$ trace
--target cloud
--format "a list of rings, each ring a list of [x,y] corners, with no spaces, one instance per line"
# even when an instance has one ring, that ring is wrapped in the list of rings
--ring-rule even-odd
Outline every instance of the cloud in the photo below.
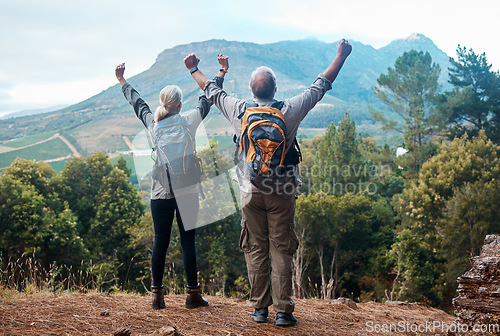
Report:
[[[57,96],[61,97],[61,103],[75,103],[81,100],[83,100],[102,91],[102,88],[107,88],[114,84],[116,80],[112,81],[110,76],[104,76],[95,78],[42,84],[23,84],[14,86],[12,89],[8,90],[10,97],[14,100],[22,101],[26,103],[50,104],[56,98],[53,96]]]
[[[494,0],[483,1],[471,7],[469,0],[446,0],[442,1],[428,0],[423,0],[416,2],[408,2],[396,0],[382,0],[376,1],[362,0],[341,2],[326,0],[310,0],[306,2],[295,0],[280,0],[277,5],[281,7],[280,15],[271,17],[272,22],[277,26],[284,26],[307,31],[328,42],[332,42],[344,36],[380,48],[395,39],[408,36],[413,33],[421,33],[432,39],[436,45],[449,55],[454,57],[457,44],[465,45],[479,52],[486,52],[489,61],[493,63],[493,68],[500,69],[500,49],[498,44],[492,42],[491,32],[497,31],[500,20],[500,4]]]
[[[9,89],[0,90],[0,104],[3,108],[0,112],[0,116],[12,112],[17,112],[22,110],[38,108],[45,108],[61,104],[73,104],[86,99],[101,92],[103,88],[107,88],[116,83],[116,78],[110,76],[99,77],[81,80],[73,80],[61,82],[46,83],[40,84],[18,84]]]
[[[477,52],[485,52],[494,69],[500,69],[500,47],[491,40],[491,32],[497,31],[500,14],[496,0],[488,0],[473,6],[463,0],[422,0],[418,2],[407,2],[392,0],[369,1],[359,0],[342,2],[327,0],[309,0],[305,2],[297,0],[255,0],[251,2],[220,0],[215,4],[200,0],[182,1],[147,0],[142,2],[127,0],[88,0],[84,2],[61,0],[25,0],[21,1],[7,0],[2,2],[0,13],[0,63],[2,67],[0,75],[0,89],[8,89],[0,100],[0,114],[8,108],[16,110],[25,108],[29,99],[21,93],[27,89],[49,87],[62,83],[60,88],[71,87],[71,92],[63,91],[78,100],[76,92],[86,92],[85,83],[93,83],[95,92],[106,89],[110,82],[99,79],[113,75],[114,66],[126,61],[128,77],[149,69],[161,51],[176,45],[217,38],[232,40],[265,43],[314,37],[330,43],[345,37],[378,47],[416,32],[425,34],[450,56],[454,55],[457,44],[465,45]],[[53,106],[62,103],[61,99],[70,100],[60,95],[46,95],[44,101],[54,97]],[[78,90],[75,83],[82,83],[83,87]],[[7,94],[14,94],[15,98],[8,100]]]

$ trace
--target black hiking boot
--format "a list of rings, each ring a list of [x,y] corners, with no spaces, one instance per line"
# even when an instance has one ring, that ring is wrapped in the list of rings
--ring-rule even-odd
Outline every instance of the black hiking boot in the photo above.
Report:
[[[258,323],[267,323],[268,312],[268,308],[260,308],[256,309],[255,309],[251,316],[253,320],[254,321]]]
[[[186,308],[191,309],[202,306],[208,306],[209,304],[207,300],[202,297],[201,292],[200,285],[198,284],[198,285],[193,287],[189,286],[187,286]]]
[[[297,319],[294,317],[292,313],[277,313],[276,318],[276,325],[285,327],[292,326],[297,324]]]
[[[166,306],[164,300],[164,287],[162,286],[156,287],[152,286],[152,308],[153,310],[157,310],[166,308]]]

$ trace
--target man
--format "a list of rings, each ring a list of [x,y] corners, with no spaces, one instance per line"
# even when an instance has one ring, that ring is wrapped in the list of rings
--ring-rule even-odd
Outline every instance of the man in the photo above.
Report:
[[[291,297],[292,291],[292,258],[298,246],[298,240],[294,231],[295,195],[291,193],[265,192],[256,188],[238,169],[241,193],[242,215],[242,230],[240,240],[240,247],[245,255],[251,291],[249,305],[256,310],[252,313],[252,320],[260,323],[267,322],[268,308],[272,303],[277,313],[276,324],[280,326],[292,326],[298,322],[293,315],[294,303]],[[281,108],[287,129],[287,151],[291,149],[300,123],[330,88],[353,47],[343,38],[337,45],[337,55],[324,72],[320,74],[311,86],[298,95],[289,99],[285,99]],[[230,96],[213,80],[209,80],[198,68],[199,60],[194,54],[190,54],[183,61],[198,85],[232,125],[236,136],[241,135],[242,127],[240,116],[244,113],[247,107],[247,102]],[[270,68],[260,67],[253,72],[250,81],[250,87],[255,103],[259,106],[270,106],[275,103],[274,96],[276,92],[276,77]],[[272,261],[272,300],[271,297],[269,263],[269,253]],[[294,165],[293,173],[300,185],[300,179],[298,166]],[[223,66],[227,58],[219,56],[219,61],[223,67],[220,72],[225,73],[227,68]]]

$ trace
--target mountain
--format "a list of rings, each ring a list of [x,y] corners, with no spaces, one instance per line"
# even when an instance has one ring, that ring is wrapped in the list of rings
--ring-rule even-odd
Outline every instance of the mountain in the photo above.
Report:
[[[22,111],[14,112],[6,114],[0,117],[0,119],[4,119],[15,118],[25,116],[56,111],[60,110],[64,108],[68,107],[68,105],[55,105],[57,106],[52,106],[47,108],[37,109],[24,110]]]
[[[265,65],[273,69],[278,79],[277,99],[283,99],[297,94],[314,81],[317,75],[327,67],[336,54],[336,43],[327,43],[312,39],[265,44],[220,40],[212,40],[181,45],[166,50],[159,54],[154,64],[144,72],[128,79],[153,109],[158,105],[158,93],[166,84],[176,84],[182,89],[184,96],[184,109],[194,107],[201,92],[184,66],[183,60],[186,55],[193,52],[201,59],[200,68],[209,77],[215,76],[219,68],[216,58],[217,53],[223,53],[230,56],[230,69],[226,76],[225,89],[234,96],[249,100],[251,99],[248,83],[252,71],[258,66]],[[403,52],[413,49],[428,51],[442,68],[441,83],[446,88],[447,70],[450,65],[447,55],[442,51],[428,38],[420,34],[414,34],[406,38],[396,40],[381,48],[377,49],[356,41],[349,41],[353,46],[353,52],[346,62],[332,89],[302,123],[303,127],[325,127],[332,122],[338,123],[345,111],[349,112],[352,119],[359,123],[371,119],[366,106],[383,107],[373,94],[373,89],[380,74],[386,72]],[[142,125],[136,120],[131,108],[123,97],[119,83],[86,100],[55,112],[0,121],[0,141],[21,136],[54,130],[63,130],[86,152],[92,152],[101,145],[110,151],[128,149],[121,141],[122,136],[132,136],[140,130]],[[214,108],[210,114],[215,115],[219,112]],[[97,144],[97,138],[105,143]]]

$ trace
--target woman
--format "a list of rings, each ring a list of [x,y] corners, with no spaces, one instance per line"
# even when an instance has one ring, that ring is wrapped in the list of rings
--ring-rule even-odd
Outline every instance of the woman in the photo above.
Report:
[[[191,228],[195,226],[198,214],[199,203],[198,196],[198,185],[191,186],[172,190],[170,181],[159,181],[153,178],[151,192],[151,209],[154,227],[154,243],[151,261],[152,277],[152,309],[165,309],[164,296],[164,290],[162,282],[165,264],[166,254],[169,245],[174,213],[179,227],[183,259],[187,282],[187,290],[186,307],[191,309],[201,306],[209,306],[208,300],[203,299],[197,277],[197,271],[195,241],[195,229],[185,231],[185,227]],[[180,112],[182,105],[182,91],[176,86],[171,85],[164,88],[160,93],[160,104],[154,115],[135,89],[124,79],[125,63],[116,66],[115,73],[118,80],[122,86],[122,90],[127,101],[132,105],[137,116],[151,133],[155,135],[156,127],[159,122]],[[209,112],[211,104],[205,97],[201,95],[197,108],[182,115],[189,127],[193,140],[196,133],[196,129]],[[177,205],[182,202],[191,205],[189,212],[181,214]],[[170,184],[170,189],[164,186]]]

